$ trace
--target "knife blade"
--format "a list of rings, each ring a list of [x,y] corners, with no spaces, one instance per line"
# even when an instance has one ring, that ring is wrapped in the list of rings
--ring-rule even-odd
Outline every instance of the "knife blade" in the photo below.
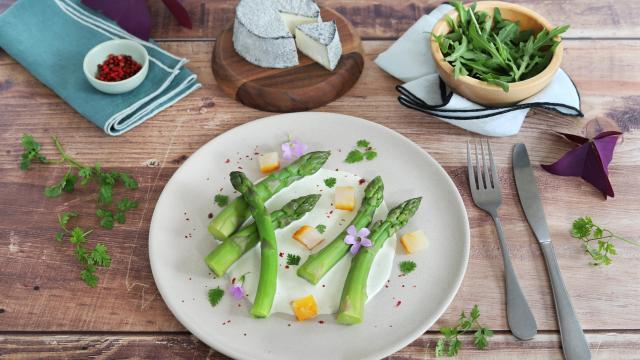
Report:
[[[524,144],[516,144],[513,151],[513,168],[516,186],[520,201],[526,217],[540,245],[545,261],[551,284],[559,327],[563,352],[567,360],[589,360],[591,356],[587,342],[570,300],[569,294],[564,283],[551,241],[536,181],[526,148]]]

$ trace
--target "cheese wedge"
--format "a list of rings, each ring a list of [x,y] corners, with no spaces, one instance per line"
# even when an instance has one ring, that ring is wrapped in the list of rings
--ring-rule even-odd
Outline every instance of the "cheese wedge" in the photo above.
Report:
[[[316,316],[318,312],[317,308],[317,304],[313,295],[308,295],[308,296],[292,301],[291,305],[294,313],[298,321],[303,321],[312,318]]]
[[[293,238],[304,246],[309,250],[312,250],[316,246],[321,243],[324,239],[322,234],[315,228],[308,225],[305,225],[300,228],[293,234]]]
[[[335,189],[335,196],[334,200],[335,208],[337,209],[351,211],[355,208],[355,189],[350,186],[337,186]]]
[[[303,24],[297,26],[295,34],[295,40],[297,48],[303,53],[327,69],[331,71],[335,69],[340,59],[342,53],[342,49],[338,32],[335,21]]]
[[[268,173],[273,171],[279,169],[280,165],[279,160],[279,156],[277,152],[271,152],[267,153],[259,154],[258,160],[261,173]]]
[[[405,234],[400,238],[401,243],[407,253],[414,253],[419,251],[427,247],[428,241],[425,235],[422,230],[418,230],[413,232]]]

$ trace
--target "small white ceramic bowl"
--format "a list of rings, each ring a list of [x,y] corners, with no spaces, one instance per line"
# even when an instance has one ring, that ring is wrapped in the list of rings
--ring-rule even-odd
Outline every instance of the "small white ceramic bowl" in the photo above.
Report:
[[[124,39],[117,39],[104,42],[99,44],[90,50],[85,57],[83,63],[84,72],[91,85],[101,92],[112,94],[121,94],[132,90],[141,84],[148,72],[149,64],[149,57],[145,48],[136,42]],[[120,55],[120,54],[129,55],[137,62],[142,65],[140,71],[133,76],[127,79],[115,82],[108,82],[99,80],[95,78],[97,71],[97,66],[102,63],[107,59],[109,54]]]

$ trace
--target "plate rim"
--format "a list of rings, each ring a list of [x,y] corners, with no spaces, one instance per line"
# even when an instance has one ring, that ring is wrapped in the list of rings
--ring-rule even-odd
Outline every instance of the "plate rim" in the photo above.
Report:
[[[468,214],[461,195],[452,179],[439,162],[434,159],[427,151],[410,139],[393,129],[372,121],[351,115],[329,112],[305,111],[270,115],[252,120],[228,130],[212,138],[192,153],[185,162],[181,164],[164,186],[154,208],[149,226],[148,247],[148,253],[151,270],[155,285],[164,303],[175,318],[193,335],[209,347],[229,357],[236,359],[246,359],[230,352],[223,346],[214,346],[202,339],[206,337],[198,331],[191,328],[175,306],[165,300],[164,291],[168,290],[157,281],[152,254],[153,244],[151,240],[155,232],[153,229],[154,219],[158,210],[158,204],[166,197],[165,190],[179,174],[193,160],[195,154],[199,152],[221,137],[228,137],[239,131],[256,123],[269,121],[273,118],[310,115],[315,116],[332,116],[347,117],[388,132],[393,136],[407,143],[436,165],[435,167],[445,177],[447,182],[455,191],[456,204],[462,211],[464,239],[463,267],[455,279],[455,285],[442,304],[435,313],[431,322],[425,321],[422,326],[405,337],[405,341],[400,341],[394,346],[390,346],[384,351],[380,351],[367,355],[365,359],[380,359],[393,354],[404,348],[425,333],[446,311],[459,291],[468,267],[470,251],[470,227]]]

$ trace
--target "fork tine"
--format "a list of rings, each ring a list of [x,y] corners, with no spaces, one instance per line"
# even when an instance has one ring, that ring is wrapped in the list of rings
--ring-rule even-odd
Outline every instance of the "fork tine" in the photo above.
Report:
[[[477,141],[474,141],[475,151],[476,169],[478,188],[481,189],[486,189],[486,185],[482,176],[481,164],[480,163],[478,155],[478,146]]]
[[[488,169],[489,168],[489,164],[486,158],[485,153],[483,142],[482,138],[480,141],[483,169],[483,174],[485,186],[486,189],[493,188],[492,182],[490,181]]]
[[[490,166],[491,174],[493,185],[495,188],[499,188],[500,184],[498,179],[496,165],[495,165],[489,140],[487,138],[488,156],[489,154]]]
[[[470,144],[468,140],[467,143],[467,162],[468,172],[469,184],[471,188],[472,192],[473,192],[478,189],[478,185],[475,176],[470,154],[471,150],[470,149]]]

